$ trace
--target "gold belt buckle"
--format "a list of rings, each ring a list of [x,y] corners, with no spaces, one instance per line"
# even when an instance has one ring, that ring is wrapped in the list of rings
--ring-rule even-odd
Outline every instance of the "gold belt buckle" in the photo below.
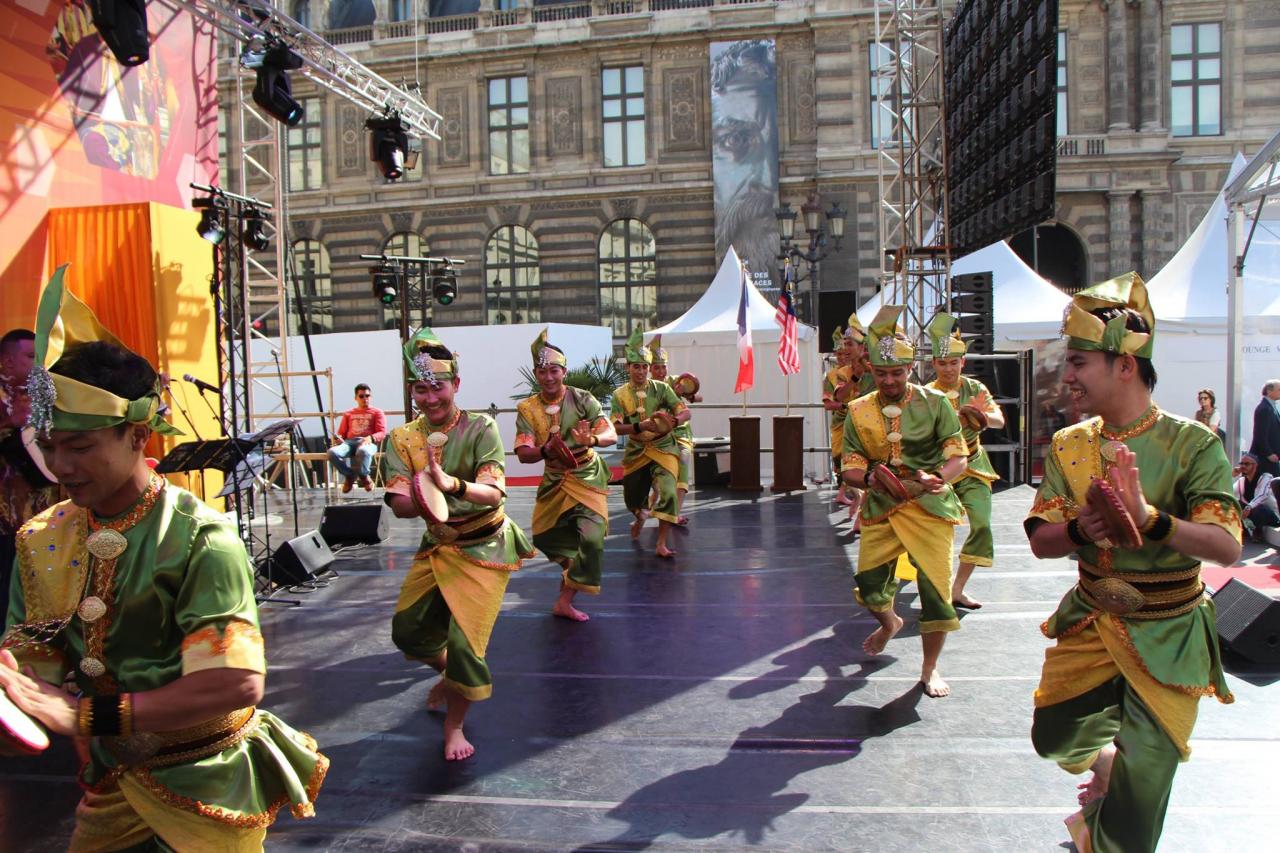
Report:
[[[458,531],[449,525],[444,523],[435,522],[428,525],[428,528],[434,538],[438,541],[445,544],[449,544],[457,540],[460,537]]]
[[[1147,601],[1142,592],[1128,582],[1114,578],[1102,578],[1092,584],[1091,594],[1105,612],[1122,615],[1138,611]]]

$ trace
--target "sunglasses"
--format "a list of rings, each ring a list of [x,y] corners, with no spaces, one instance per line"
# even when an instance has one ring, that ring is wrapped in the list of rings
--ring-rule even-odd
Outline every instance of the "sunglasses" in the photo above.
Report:
[[[357,397],[361,399],[368,398],[371,396],[369,393],[362,393],[357,395]]]

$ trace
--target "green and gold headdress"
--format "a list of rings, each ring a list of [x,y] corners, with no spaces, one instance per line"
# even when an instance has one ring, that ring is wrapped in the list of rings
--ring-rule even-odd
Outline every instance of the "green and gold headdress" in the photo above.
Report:
[[[844,330],[844,336],[852,340],[856,343],[865,343],[866,332],[855,311],[850,315],[848,319],[849,326]]]
[[[832,333],[832,340],[833,348],[839,350],[842,346],[844,341],[845,333],[844,329],[838,325],[837,325]]]
[[[181,431],[166,422],[160,414],[162,389],[158,381],[148,393],[135,400],[127,400],[107,390],[50,371],[68,350],[79,344],[102,341],[128,350],[115,336],[102,325],[92,310],[65,287],[66,264],[58,268],[42,292],[37,311],[35,334],[35,366],[30,375],[28,386],[31,402],[31,414],[28,422],[38,433],[47,434],[50,430],[89,431],[112,427],[123,423],[144,424],[160,434],[183,435]]]
[[[936,359],[963,357],[967,352],[967,343],[961,338],[955,317],[940,311],[935,315],[926,328],[931,344],[932,357]]]
[[[1155,321],[1144,282],[1136,272],[1130,272],[1075,293],[1064,312],[1062,333],[1068,340],[1068,347],[1072,349],[1134,355],[1143,358],[1150,358],[1153,352]],[[1089,312],[1101,308],[1131,308],[1145,319],[1151,331],[1147,334],[1126,329],[1126,319],[1122,314],[1105,323]]]
[[[866,344],[871,365],[881,367],[910,366],[914,359],[914,346],[896,322],[903,311],[903,306],[886,305],[881,307],[869,326],[866,337]]]
[[[447,360],[434,357],[427,351],[434,348],[446,348],[444,344],[429,327],[422,327],[406,343],[403,350],[411,381],[423,380],[429,382],[449,381],[458,375],[458,362],[456,353],[450,353],[451,357]]]
[[[642,363],[650,364],[652,360],[652,353],[645,347],[643,339],[643,328],[642,324],[637,323],[627,341],[624,351],[625,363],[632,364]]]
[[[667,365],[668,361],[668,353],[666,349],[661,347],[661,334],[654,336],[649,343],[648,347],[651,357],[651,364],[658,365]]]
[[[562,351],[550,344],[548,340],[548,329],[544,328],[531,346],[534,368],[557,365],[567,369],[567,359]]]

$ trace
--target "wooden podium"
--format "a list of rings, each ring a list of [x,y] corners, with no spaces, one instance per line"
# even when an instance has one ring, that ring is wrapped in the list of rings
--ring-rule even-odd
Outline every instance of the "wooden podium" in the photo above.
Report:
[[[804,419],[800,416],[774,416],[773,421],[773,464],[774,480],[770,490],[775,493],[805,490],[803,458],[803,431]]]
[[[739,491],[761,492],[762,488],[760,478],[760,418],[756,416],[739,416],[730,418],[730,478],[729,489]]]

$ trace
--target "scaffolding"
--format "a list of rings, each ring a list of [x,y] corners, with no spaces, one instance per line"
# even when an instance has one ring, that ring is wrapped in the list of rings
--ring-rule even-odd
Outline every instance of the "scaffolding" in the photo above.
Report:
[[[881,289],[889,291],[884,303],[905,306],[902,322],[909,336],[919,338],[934,311],[950,309],[950,258],[946,210],[947,166],[943,92],[943,61],[944,3],[940,0],[876,0],[874,8],[875,51],[873,82],[881,110],[889,119],[889,131],[878,138],[878,218],[881,255]]]

